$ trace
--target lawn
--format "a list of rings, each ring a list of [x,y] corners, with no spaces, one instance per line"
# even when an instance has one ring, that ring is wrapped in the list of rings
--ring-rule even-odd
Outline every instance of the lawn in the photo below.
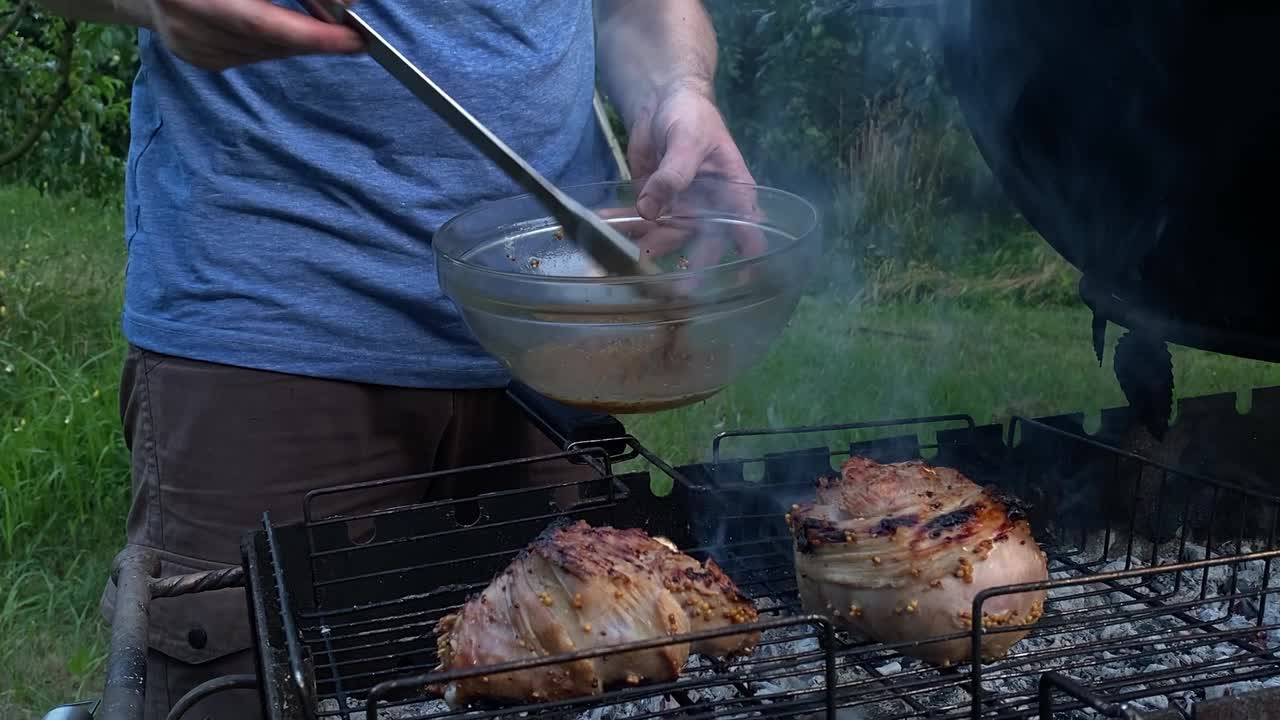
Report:
[[[103,576],[122,536],[129,473],[118,427],[116,394],[123,344],[117,325],[124,249],[118,208],[103,209],[70,199],[44,199],[29,191],[0,188],[0,589],[0,717],[39,717],[50,705],[99,693],[107,635],[96,611]],[[789,329],[768,359],[734,387],[699,405],[654,416],[623,418],[633,434],[675,462],[706,456],[713,433],[733,427],[802,424],[954,412],[971,413],[979,422],[1019,414],[1098,409],[1125,403],[1107,363],[1100,369],[1091,351],[1088,315],[1077,307],[1028,307],[1009,304],[904,304],[864,307],[829,298],[806,299]],[[1175,348],[1175,378],[1179,397],[1280,384],[1280,367]]]

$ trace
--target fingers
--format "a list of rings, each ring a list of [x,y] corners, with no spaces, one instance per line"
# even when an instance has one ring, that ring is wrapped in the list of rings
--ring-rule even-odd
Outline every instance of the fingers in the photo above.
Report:
[[[219,27],[207,26],[197,29],[187,20],[172,21],[162,29],[166,44],[173,53],[189,63],[205,69],[218,71],[263,60],[287,55],[289,51],[274,45],[250,45],[241,37]]]
[[[680,123],[674,123],[666,135],[666,147],[662,148],[661,157],[657,168],[644,183],[636,203],[638,213],[647,219],[655,219],[668,210],[676,195],[688,188],[706,158],[712,151],[703,139],[693,132],[685,131]]]
[[[722,191],[724,208],[730,210],[745,222],[731,225],[730,234],[741,255],[745,257],[754,257],[762,254],[768,249],[768,240],[759,226],[766,218],[758,203],[758,196],[754,185],[726,185]]]
[[[697,228],[685,227],[675,223],[664,222],[651,225],[643,235],[636,240],[638,246],[650,257],[655,259],[664,257],[674,252],[684,250],[692,237],[696,236]],[[682,265],[685,261],[677,260],[677,270]],[[689,260],[686,254],[683,260]]]
[[[323,21],[264,0],[228,0],[212,3],[195,0],[152,0],[157,27],[172,52],[190,62],[204,68],[218,70],[255,61],[312,53],[349,53],[363,50],[363,40],[352,28]]]
[[[363,47],[363,41],[352,28],[319,20],[306,14],[275,5],[265,0],[234,0],[226,3],[197,3],[203,10],[215,15],[209,19],[236,33],[262,43],[288,49],[297,54],[310,53],[354,53]],[[182,0],[189,4],[192,0]],[[217,8],[210,12],[209,7]]]
[[[643,178],[652,174],[658,168],[655,160],[657,153],[650,138],[649,123],[645,122],[632,129],[630,133],[627,151],[627,162],[633,178]]]

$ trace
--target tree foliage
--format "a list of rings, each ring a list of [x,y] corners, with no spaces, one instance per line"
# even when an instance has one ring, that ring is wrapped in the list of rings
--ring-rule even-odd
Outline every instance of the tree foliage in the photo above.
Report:
[[[928,227],[918,221],[920,198],[939,203],[981,185],[983,168],[968,139],[940,69],[936,27],[928,18],[886,17],[863,12],[863,0],[704,0],[716,24],[721,58],[717,89],[724,113],[758,180],[796,190],[818,201],[834,221],[832,232],[859,252],[892,246],[911,255],[928,254]],[[69,26],[62,20],[32,9],[0,43],[0,159],[39,127],[34,144],[16,163],[0,164],[0,181],[19,181],[47,191],[73,191],[110,198],[118,197],[129,136],[129,104],[132,80],[137,71],[136,33],[126,28],[87,24],[73,28],[75,43],[66,72],[66,98],[46,128],[40,122],[64,82],[58,55]],[[25,0],[0,0],[0,30],[12,14]],[[870,221],[878,226],[874,233],[863,232]]]
[[[914,18],[886,17],[861,12],[860,4],[849,0],[797,0],[781,3],[764,0],[708,0],[707,5],[712,14],[721,42],[721,71],[718,78],[718,93],[733,131],[759,173],[768,181],[829,185],[833,179],[847,175],[853,146],[872,115],[881,116],[891,103],[900,120],[910,117],[932,127],[948,121],[951,107],[939,87],[936,34],[931,21]]]
[[[128,141],[129,100],[132,81],[138,64],[134,32],[119,27],[88,24],[69,26],[66,20],[43,13],[33,6],[16,22],[14,29],[0,40],[0,158],[21,147],[33,131],[38,131],[30,148],[12,162],[0,166],[0,180],[25,182],[50,192],[73,191],[104,198],[117,195]],[[0,0],[0,30],[23,4],[20,0]],[[65,66],[60,57],[66,34],[71,32],[74,42]],[[47,111],[62,93],[66,96],[46,123]]]

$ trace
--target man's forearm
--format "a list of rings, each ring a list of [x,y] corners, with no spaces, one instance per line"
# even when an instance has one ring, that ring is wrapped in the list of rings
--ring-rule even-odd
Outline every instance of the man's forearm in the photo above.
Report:
[[[141,27],[150,27],[149,11],[145,0],[35,0],[41,6],[50,13],[72,20],[108,24],[120,24]]]
[[[714,28],[700,0],[598,0],[598,54],[604,91],[628,122],[643,109],[674,88],[689,88],[712,94],[717,60],[717,46]]]

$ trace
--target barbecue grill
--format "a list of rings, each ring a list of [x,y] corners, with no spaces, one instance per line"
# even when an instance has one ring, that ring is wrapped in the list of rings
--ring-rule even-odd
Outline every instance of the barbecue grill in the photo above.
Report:
[[[1268,717],[1280,712],[1280,598],[1276,598],[1280,498],[1267,490],[1267,440],[1280,414],[1280,387],[1253,391],[1251,412],[1238,413],[1234,395],[1184,399],[1169,439],[1154,442],[1128,407],[1104,411],[1090,433],[1081,414],[981,424],[959,415],[724,433],[713,438],[709,461],[673,466],[635,440],[612,417],[573,415],[517,387],[512,392],[562,446],[562,453],[443,473],[459,475],[530,463],[577,463],[591,469],[573,505],[561,506],[559,487],[527,489],[336,516],[319,512],[326,500],[367,489],[371,482],[328,488],[308,495],[302,521],[284,524],[264,513],[261,527],[245,535],[240,569],[151,581],[144,554],[120,566],[121,592],[139,602],[122,603],[100,718],[115,720],[136,711],[144,620],[145,598],[245,584],[259,667],[258,677],[230,677],[193,691],[177,710],[220,688],[257,686],[271,720],[389,718],[769,718]],[[823,617],[803,613],[798,600],[784,509],[849,453],[887,462],[923,457],[1020,498],[1051,565],[1048,582],[988,589],[974,599],[973,618],[996,596],[1040,587],[1050,592],[1044,615],[1006,657],[996,661],[941,669],[908,658],[894,645],[847,637]],[[690,640],[669,638],[445,674],[435,672],[434,622],[480,589],[547,525],[562,516],[632,528],[667,537],[695,558],[713,557],[760,609],[761,643],[749,657],[725,664],[694,657],[676,682],[611,688],[596,697],[454,711],[425,689],[438,682]],[[420,481],[431,475],[378,480],[377,485]],[[983,628],[955,635],[979,644]],[[742,633],[741,625],[699,637]]]

